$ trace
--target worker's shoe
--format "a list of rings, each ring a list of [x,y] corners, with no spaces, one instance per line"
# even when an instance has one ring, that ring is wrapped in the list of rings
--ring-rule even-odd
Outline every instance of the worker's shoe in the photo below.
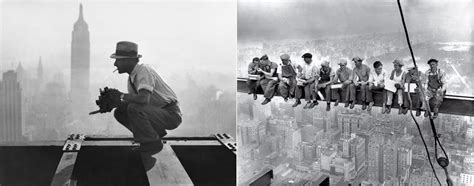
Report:
[[[402,114],[403,112],[403,111],[402,107],[399,107],[398,114]]]
[[[375,102],[370,102],[367,108],[367,111],[371,111],[372,107],[374,103]]]
[[[265,98],[265,100],[260,104],[264,105],[268,104],[271,100],[272,99]]]
[[[312,103],[310,102],[312,101],[308,101],[304,107],[302,108],[304,109],[308,109]]]
[[[350,109],[353,109],[355,106],[355,101],[352,101],[350,107]]]
[[[318,103],[315,99],[308,107],[308,109],[312,109],[313,108],[317,105],[318,105]]]
[[[438,117],[438,114],[439,110],[436,106],[433,110],[433,114],[434,113],[432,118],[434,119]]]
[[[362,110],[366,110],[367,106],[365,102],[363,102],[362,105]]]
[[[331,105],[329,101],[327,104],[326,111],[330,111],[331,109]]]
[[[405,107],[404,107],[402,111],[402,114],[406,115],[407,114],[409,109]]]
[[[391,105],[387,105],[386,108],[386,114],[390,114],[391,110]]]
[[[292,107],[296,107],[301,104],[301,102],[298,98],[293,105],[292,106]]]
[[[132,149],[135,151],[143,152],[151,154],[155,154],[159,152],[163,149],[163,144],[161,140],[156,140],[158,141],[148,142],[140,143],[140,146],[136,148]]]
[[[257,98],[257,94],[254,93],[253,95],[253,99],[256,100],[257,100],[258,96]]]
[[[285,96],[284,101],[287,102],[289,98],[287,96],[286,98]]]
[[[339,100],[336,100],[334,106],[338,106],[339,102]]]
[[[418,109],[416,112],[416,116],[420,116],[421,114],[421,110]]]
[[[427,111],[425,111],[424,116],[424,117],[428,117],[429,116],[429,112]]]
[[[350,103],[347,101],[344,106],[345,108],[349,107]]]

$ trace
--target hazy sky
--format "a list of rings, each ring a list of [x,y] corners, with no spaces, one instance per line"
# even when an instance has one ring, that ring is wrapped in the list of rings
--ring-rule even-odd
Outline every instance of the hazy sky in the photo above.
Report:
[[[364,34],[394,32],[403,32],[399,10],[395,0],[285,0],[240,0],[238,4],[238,35],[239,41],[243,40],[268,39],[311,39],[328,36],[352,34]],[[441,29],[459,37],[454,39],[464,39],[463,36],[468,36],[473,27],[473,5],[472,0],[401,0],[406,22],[410,31],[425,31]]]
[[[113,62],[109,57],[115,50],[116,41],[127,40],[138,43],[139,53],[143,55],[142,62],[152,64],[164,76],[170,76],[174,73],[184,74],[202,71],[214,73],[221,73],[234,76],[236,53],[236,2],[230,1],[179,0],[175,1],[153,0],[131,0],[123,1],[101,0],[97,1],[87,0],[44,0],[40,1],[24,0],[17,1],[9,0],[0,0],[1,41],[0,56],[0,71],[16,68],[18,61],[27,69],[36,68],[40,55],[46,72],[52,68],[63,73],[68,78],[70,63],[70,46],[72,27],[78,16],[81,1],[84,8],[84,17],[89,26],[91,49],[91,83],[111,75],[114,69]]]

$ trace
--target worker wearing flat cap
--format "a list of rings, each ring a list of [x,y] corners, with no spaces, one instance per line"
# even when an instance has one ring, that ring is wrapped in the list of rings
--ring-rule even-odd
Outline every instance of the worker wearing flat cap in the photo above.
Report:
[[[417,70],[418,69],[413,66],[409,66],[406,73],[405,82],[407,84],[414,84],[415,87],[410,87],[410,90],[414,88],[414,92],[411,96],[412,104],[412,108],[417,111],[416,112],[416,116],[420,116],[421,114],[421,109],[423,97],[421,97],[420,89],[421,85],[419,80],[422,74],[421,72]],[[410,103],[408,97],[409,95],[410,97],[410,92],[404,91],[404,96],[403,94],[404,99],[403,108],[403,114],[406,114],[410,108]]]
[[[296,77],[298,72],[298,68],[302,68],[300,66],[295,64],[291,62],[290,57],[288,54],[281,54],[280,58],[282,62],[278,67],[277,71],[279,78],[279,84],[278,89],[280,93],[280,95],[284,98],[285,102],[290,98],[292,98],[295,96],[296,82]]]
[[[430,67],[431,68],[427,70],[425,74],[427,77],[426,81],[424,86],[426,91],[425,93],[426,99],[430,106],[430,108],[433,107],[432,112],[433,110],[433,118],[436,118],[438,116],[439,108],[443,102],[443,98],[446,92],[447,80],[446,73],[442,70],[438,68],[438,60],[434,59],[430,59],[427,63],[428,63]],[[424,106],[425,110],[425,117],[428,117],[429,115],[426,105]]]
[[[367,65],[363,64],[362,65],[363,59],[359,58],[360,57],[356,57],[351,60],[355,63],[355,67],[353,69],[354,77],[353,84],[354,88],[356,88],[360,89],[361,93],[362,110],[366,110],[367,106],[371,101],[371,97],[372,97],[368,82],[370,75],[370,69]]]
[[[112,98],[118,105],[114,112],[114,116],[117,120],[120,123],[133,133],[134,141],[140,143],[138,150],[142,152],[151,152],[155,153],[161,151],[163,147],[161,138],[166,135],[166,130],[171,130],[177,128],[182,121],[182,115],[178,104],[178,100],[176,94],[171,88],[158,74],[153,68],[145,64],[139,63],[139,58],[143,57],[137,51],[137,44],[127,41],[121,41],[117,43],[115,53],[110,56],[115,61],[114,65],[120,74],[125,73],[129,74],[128,83],[128,93],[123,93],[117,90],[109,92]]]
[[[318,77],[320,78],[315,81],[316,87],[316,92],[320,91],[325,93],[325,99],[327,103],[326,111],[330,111],[330,104],[332,96],[331,90],[331,85],[333,82],[335,77],[335,73],[334,70],[330,67],[330,63],[329,61],[326,61],[322,62],[320,70],[318,72]]]
[[[345,107],[349,107],[349,104],[351,104],[351,109],[354,108],[355,100],[355,88],[353,84],[353,71],[349,68],[347,66],[347,62],[345,59],[341,59],[338,64],[340,66],[338,70],[336,71],[336,75],[334,79],[334,84],[342,84],[342,87],[334,91],[336,100],[334,106],[338,106],[339,102],[344,101],[345,103]]]
[[[278,67],[277,63],[270,61],[267,55],[263,55],[260,59],[260,68],[257,69],[257,73],[258,72],[262,74],[262,76],[260,80],[260,85],[262,89],[264,92],[264,96],[265,100],[262,103],[262,105],[268,104],[274,96],[276,89],[278,85],[278,76],[276,72],[276,71]]]
[[[404,64],[403,61],[399,60],[400,59],[395,59],[393,62],[394,67],[389,78],[390,80],[394,81],[396,90],[394,91],[396,92],[388,91],[387,92],[387,100],[385,108],[385,113],[389,114],[391,110],[393,100],[395,92],[397,95],[397,99],[399,106],[399,114],[402,114],[403,97],[405,77],[405,72],[402,68]]]
[[[316,64],[313,63],[312,58],[312,54],[308,53],[305,53],[302,57],[304,61],[304,63],[302,67],[301,73],[297,79],[299,82],[295,92],[295,98],[296,100],[292,107],[295,107],[302,103],[301,102],[300,100],[302,96],[304,90],[305,99],[307,102],[305,106],[302,108],[306,109],[310,109],[313,108],[317,105],[318,105],[316,92],[314,91],[315,89],[315,80],[318,79],[318,70]]]
[[[249,93],[247,94],[253,94],[253,97],[255,101],[257,98],[257,92],[259,80],[257,79],[259,78],[255,79],[248,78],[247,83],[248,89],[249,87]],[[260,63],[260,59],[258,57],[254,57],[256,58],[253,58],[251,63],[249,63],[248,68],[248,73],[250,77],[252,75],[257,76],[258,73],[257,70],[259,67]]]

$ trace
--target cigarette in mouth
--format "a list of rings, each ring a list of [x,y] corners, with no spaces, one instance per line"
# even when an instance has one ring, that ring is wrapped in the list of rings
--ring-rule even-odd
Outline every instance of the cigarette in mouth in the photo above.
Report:
[[[119,69],[115,69],[113,72],[113,73],[118,70]]]

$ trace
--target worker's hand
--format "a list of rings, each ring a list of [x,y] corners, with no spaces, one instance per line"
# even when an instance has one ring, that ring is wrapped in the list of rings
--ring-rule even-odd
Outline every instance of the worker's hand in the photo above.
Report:
[[[122,93],[116,89],[106,87],[103,91],[99,97],[99,100],[96,101],[96,103],[99,107],[101,109],[99,109],[101,113],[111,112],[114,108],[118,107],[118,106],[121,102],[120,97]]]
[[[401,85],[397,83],[396,82],[395,87],[398,89],[402,88],[401,87]]]
[[[117,105],[121,103],[120,97],[123,93],[116,89],[110,88],[112,89],[108,89],[105,93],[105,95],[112,103],[112,105]]]

